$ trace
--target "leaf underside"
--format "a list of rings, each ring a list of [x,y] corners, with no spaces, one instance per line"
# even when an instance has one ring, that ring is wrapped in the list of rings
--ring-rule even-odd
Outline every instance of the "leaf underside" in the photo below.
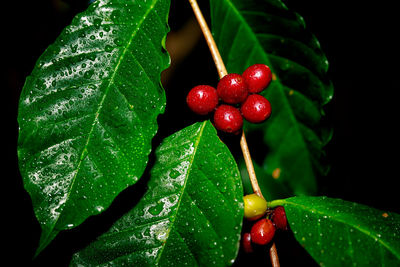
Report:
[[[273,72],[273,80],[269,87],[261,93],[272,103],[272,117],[267,121],[260,124],[244,123],[250,139],[252,134],[260,132],[267,151],[257,151],[253,152],[255,158],[266,155],[261,160],[264,173],[258,177],[260,183],[273,179],[279,182],[293,195],[303,195],[316,194],[316,174],[325,174],[328,168],[322,162],[324,155],[323,148],[331,137],[331,128],[323,126],[324,113],[322,107],[331,99],[333,90],[331,84],[326,75],[328,63],[315,37],[306,30],[303,19],[298,15],[288,10],[281,0],[210,0],[211,6],[211,17],[213,34],[229,73],[242,73],[248,66],[258,63],[268,64]],[[273,192],[263,192],[267,195]]]
[[[273,201],[271,205],[283,205],[291,228],[297,240],[321,266],[398,266],[400,262],[400,215],[395,213],[381,211],[367,206],[337,199],[322,197],[294,197],[288,199]]]
[[[208,120],[188,127],[165,139],[156,152],[156,162],[151,172],[151,178],[148,184],[148,191],[135,207],[114,224],[108,232],[101,236],[86,248],[74,255],[72,261],[71,266],[108,266],[112,265],[159,266],[224,266],[231,265],[236,256],[238,251],[243,212],[243,191],[239,172],[233,157],[228,149],[219,139],[214,128]]]
[[[18,146],[19,164],[25,188],[31,196],[36,216],[42,228],[42,233],[38,253],[61,231],[77,226],[90,216],[98,214],[108,207],[119,192],[136,182],[141,176],[146,166],[151,148],[151,141],[157,130],[157,116],[165,110],[165,94],[160,83],[160,72],[169,65],[169,58],[166,52],[164,42],[168,30],[167,19],[170,1],[162,0],[145,1],[97,0],[85,11],[77,15],[56,40],[40,57],[25,84],[20,98],[18,120],[20,128]]]

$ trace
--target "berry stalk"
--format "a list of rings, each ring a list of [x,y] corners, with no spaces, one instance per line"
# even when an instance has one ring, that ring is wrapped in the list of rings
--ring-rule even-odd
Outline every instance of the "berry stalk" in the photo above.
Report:
[[[254,168],[251,156],[245,135],[244,131],[242,131],[242,135],[240,140],[240,144],[243,155],[250,180],[254,193],[261,197],[261,198],[265,199],[263,196],[260,188],[258,182]]]
[[[206,22],[199,6],[196,0],[188,0],[192,8],[201,30],[202,31],[209,48],[211,54],[218,72],[220,80],[221,79],[228,74],[226,68],[213,37],[209,28]],[[246,166],[250,179],[254,193],[261,197],[265,199],[262,194],[255,172],[250,153],[247,143],[244,131],[242,132],[240,143]],[[275,267],[279,267],[280,265],[276,247],[274,242],[271,247],[269,252],[272,266]]]

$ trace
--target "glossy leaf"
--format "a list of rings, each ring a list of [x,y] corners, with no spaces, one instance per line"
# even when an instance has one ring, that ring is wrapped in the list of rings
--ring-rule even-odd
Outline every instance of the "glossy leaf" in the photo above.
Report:
[[[112,226],[110,230],[73,257],[71,266],[109,266],[113,265],[156,266],[222,266],[231,265],[237,254],[243,217],[243,192],[239,172],[233,157],[228,149],[219,139],[214,128],[209,121],[205,121],[188,127],[165,139],[156,152],[156,162],[151,172],[151,178],[148,184],[148,191],[135,207]]]
[[[169,8],[169,1],[164,0],[152,1],[97,0],[85,11],[74,18],[70,26],[65,28],[54,44],[50,45],[37,62],[32,73],[27,79],[20,98],[18,122],[20,127],[18,148],[19,164],[25,187],[31,196],[36,216],[42,228],[39,252],[62,230],[77,226],[88,217],[99,213],[107,208],[120,191],[133,184],[140,178],[146,166],[151,148],[151,140],[157,130],[157,116],[165,110],[165,94],[160,84],[160,72],[169,65],[169,58],[164,48],[164,40],[168,30],[167,19]]]
[[[292,195],[307,195],[316,193],[316,175],[320,173],[326,173],[327,169],[322,162],[324,155],[323,147],[331,139],[331,130],[321,125],[324,114],[322,108],[332,97],[332,86],[326,75],[328,63],[315,37],[306,30],[303,19],[298,15],[288,10],[281,0],[210,0],[211,8],[212,31],[229,73],[241,73],[249,66],[256,63],[261,63],[269,65],[273,73],[273,80],[269,87],[262,93],[272,104],[272,116],[268,121],[260,124],[245,123],[245,128],[249,133],[261,131],[267,152],[263,162],[264,176],[277,176],[276,180],[288,186]],[[256,157],[258,152],[252,152]]]
[[[286,199],[273,201],[270,206],[284,205],[289,224],[297,240],[321,266],[398,266],[400,262],[400,215],[395,213],[381,211],[367,206],[337,199],[322,197],[295,197]]]

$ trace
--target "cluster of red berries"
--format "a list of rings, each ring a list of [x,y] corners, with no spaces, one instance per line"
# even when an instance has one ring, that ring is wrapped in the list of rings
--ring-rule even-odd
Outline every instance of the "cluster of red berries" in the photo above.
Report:
[[[260,123],[270,117],[271,113],[271,106],[269,101],[264,97],[258,94],[266,88],[271,83],[272,75],[270,68],[266,65],[262,64],[256,64],[247,68],[242,75],[234,73],[228,74],[221,79],[217,85],[217,89],[208,85],[199,85],[191,89],[187,96],[186,101],[190,109],[197,114],[202,115],[206,115],[215,110],[213,121],[216,128],[222,131],[230,133],[236,133],[242,128],[243,122],[243,117],[248,121],[252,123]],[[239,104],[241,109],[236,108]],[[222,103],[218,106],[220,99]]]
[[[285,210],[281,205],[277,207],[271,211],[267,212],[267,203],[264,199],[260,197],[255,194],[252,194],[244,196],[244,208],[245,212],[244,217],[251,221],[256,221],[252,224],[250,232],[244,233],[242,237],[242,244],[243,250],[247,253],[253,252],[253,244],[260,245],[266,245],[271,242],[274,236],[277,229],[283,230],[287,230],[287,220]]]

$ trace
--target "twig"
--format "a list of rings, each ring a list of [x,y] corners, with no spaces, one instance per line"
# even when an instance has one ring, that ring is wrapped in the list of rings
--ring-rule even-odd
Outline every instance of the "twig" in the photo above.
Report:
[[[226,75],[227,75],[227,71],[216,44],[212,35],[205,19],[198,5],[196,0],[189,0],[190,3],[197,20],[202,31],[209,48],[217,69],[220,79]]]
[[[279,267],[280,265],[279,259],[275,243],[273,242],[270,248],[269,252],[271,263],[273,267]]]
[[[208,26],[200,9],[196,0],[188,0],[191,5],[194,13],[207,43],[216,67],[219,75],[220,79],[228,74],[226,68],[213,37]],[[259,187],[251,157],[249,149],[247,143],[244,131],[242,131],[242,135],[241,137],[240,144],[243,155],[246,165],[247,170],[249,175],[253,190],[258,196],[264,198],[261,191],[260,187]],[[276,247],[274,242],[271,247],[269,252],[272,266],[275,267],[279,267],[280,265]]]
[[[260,188],[258,182],[254,168],[251,157],[249,149],[247,143],[244,131],[243,130],[241,138],[240,143],[246,166],[249,176],[250,180],[254,193],[255,193],[259,196],[265,199],[263,196]]]

